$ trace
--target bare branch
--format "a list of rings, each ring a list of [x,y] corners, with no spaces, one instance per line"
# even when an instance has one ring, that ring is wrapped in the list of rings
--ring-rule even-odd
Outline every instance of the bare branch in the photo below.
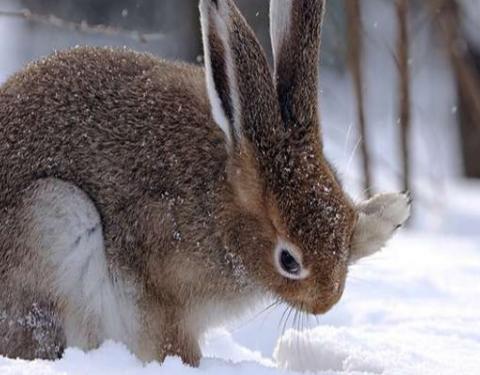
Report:
[[[408,12],[409,0],[395,0],[398,23],[397,57],[399,68],[399,121],[401,141],[401,145],[403,168],[403,186],[404,190],[410,190],[410,172],[409,149],[409,136],[411,124],[410,66],[409,59],[409,47],[408,18]]]
[[[80,22],[75,22],[66,20],[53,15],[42,15],[34,13],[27,9],[16,11],[6,11],[0,10],[0,17],[10,17],[22,19],[28,21],[82,33],[107,35],[108,36],[121,36],[138,41],[142,43],[146,43],[161,39],[164,37],[164,33],[143,33],[136,30],[129,30],[122,28],[99,24],[95,25],[91,25],[84,21]]]
[[[473,62],[466,52],[460,35],[459,12],[456,2],[451,0],[431,0],[430,2],[432,11],[437,15],[436,20],[444,38],[451,61],[459,82],[460,88],[470,103],[471,108],[476,110],[474,125],[480,126],[480,76],[473,67]]]
[[[346,4],[348,31],[348,62],[352,76],[354,89],[357,102],[357,106],[358,126],[361,138],[362,163],[364,179],[363,188],[369,198],[372,194],[372,180],[370,160],[369,149],[368,135],[366,127],[366,123],[364,105],[364,85],[362,63],[363,41],[361,35],[362,25],[360,4],[359,0],[346,0]]]
[[[480,177],[480,167],[478,162],[480,146],[480,72],[476,66],[475,59],[478,59],[473,52],[469,42],[462,33],[461,20],[462,15],[460,4],[454,0],[429,0],[430,8],[435,17],[440,34],[445,42],[446,47],[457,83],[458,99],[460,110],[460,133],[461,137],[464,168],[467,177]]]

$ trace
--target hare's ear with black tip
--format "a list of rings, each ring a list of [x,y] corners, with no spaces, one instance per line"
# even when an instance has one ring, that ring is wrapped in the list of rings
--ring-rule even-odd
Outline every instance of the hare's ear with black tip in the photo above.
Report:
[[[272,80],[266,57],[255,36],[235,5],[232,0],[200,0],[200,10],[207,85],[208,94],[214,119],[224,132],[230,146],[235,146],[243,136],[253,137],[261,134],[271,120],[267,115],[278,109]]]
[[[301,127],[308,130],[319,131],[318,92],[320,45],[321,31],[325,7],[325,0],[271,0],[270,7],[270,29],[273,52],[275,73],[275,80],[278,98],[284,124],[288,127]]]

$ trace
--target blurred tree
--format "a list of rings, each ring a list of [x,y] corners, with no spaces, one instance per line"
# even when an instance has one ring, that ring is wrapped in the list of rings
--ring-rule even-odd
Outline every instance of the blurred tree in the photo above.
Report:
[[[362,62],[363,58],[363,49],[362,26],[361,8],[359,0],[346,0],[345,3],[347,17],[348,31],[347,45],[348,47],[348,61],[352,77],[355,95],[357,102],[357,112],[359,133],[361,137],[360,142],[362,154],[363,178],[364,176],[363,186],[365,193],[370,198],[372,194],[372,180],[370,164],[369,149],[369,144],[367,134],[364,104],[364,93],[363,66]]]
[[[169,0],[37,0],[21,0],[24,6],[33,12],[41,14],[52,14],[63,19],[79,22],[85,21],[91,24],[100,24],[119,27],[146,33],[161,31],[166,37],[158,42],[159,46],[152,46],[153,50],[161,51],[165,55],[194,62],[201,53],[201,39],[199,33],[200,28],[199,21],[197,0],[185,0],[179,1]]]
[[[81,0],[20,0],[22,6],[37,14],[48,15],[52,14],[62,19],[77,22],[85,21],[89,24],[119,27],[144,33],[155,33],[162,32],[166,37],[160,41],[149,45],[149,49],[166,57],[197,61],[202,52],[198,8],[198,0]],[[345,13],[341,2],[330,2],[325,22],[322,53],[322,63],[341,70],[345,69]],[[257,35],[266,52],[270,60],[271,54],[268,17],[269,7],[269,1],[247,0],[236,0],[236,2]]]
[[[460,130],[465,173],[467,177],[480,178],[480,52],[471,41],[467,38],[461,25],[461,7],[457,0],[430,0],[430,8],[436,20],[440,34],[446,45],[447,51],[451,61],[457,85],[458,98],[460,114]]]
[[[399,115],[400,137],[403,168],[403,187],[404,191],[411,191],[410,180],[409,137],[411,122],[410,74],[409,50],[410,46],[408,26],[409,4],[409,0],[395,0],[398,25],[396,58],[399,71],[399,107],[398,109]]]

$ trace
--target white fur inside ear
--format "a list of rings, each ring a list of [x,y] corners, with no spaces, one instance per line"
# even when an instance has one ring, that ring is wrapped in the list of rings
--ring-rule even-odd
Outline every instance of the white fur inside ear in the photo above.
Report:
[[[209,8],[209,1],[200,1],[200,13],[204,54],[206,81],[207,90],[214,120],[219,126],[225,134],[226,137],[229,144],[231,143],[231,138],[229,124],[225,113],[222,107],[221,101],[215,86],[213,75],[208,37],[209,37],[209,27],[210,23],[209,16],[210,11]]]
[[[202,0],[200,3],[200,12],[202,32],[202,38],[204,50],[206,80],[207,90],[214,120],[219,126],[225,134],[229,144],[232,144],[232,126],[234,131],[238,136],[240,133],[240,101],[233,58],[229,38],[229,30],[231,25],[230,18],[230,9],[228,4],[223,1],[218,1],[218,9],[211,4],[212,0]],[[233,124],[230,124],[224,109],[214,81],[214,74],[212,64],[209,39],[211,25],[222,42],[225,53],[224,57],[228,82],[230,97],[233,113]]]
[[[274,60],[276,64],[281,47],[282,43],[287,38],[290,29],[291,19],[292,1],[278,0],[271,0],[270,5],[270,29],[271,41],[273,53]]]
[[[358,218],[352,239],[350,263],[352,263],[362,258],[370,255],[381,249],[384,245],[392,236],[397,228],[404,224],[410,215],[411,199],[409,194],[401,193],[389,193],[385,194],[379,194],[368,200],[361,203],[358,207]]]
[[[274,253],[274,263],[277,270],[281,275],[287,278],[295,280],[301,280],[307,278],[310,274],[310,270],[306,268],[303,264],[303,259],[301,251],[297,249],[294,245],[286,241],[279,239],[275,248]],[[286,250],[295,260],[300,266],[300,271],[298,274],[294,274],[290,273],[283,269],[280,262],[280,255],[282,250]]]

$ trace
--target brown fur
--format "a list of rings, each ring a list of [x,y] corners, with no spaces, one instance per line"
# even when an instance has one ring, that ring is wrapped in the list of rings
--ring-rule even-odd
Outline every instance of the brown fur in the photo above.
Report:
[[[226,153],[222,134],[212,122],[209,112],[201,69],[185,65],[174,65],[157,60],[150,56],[123,50],[79,48],[57,54],[28,68],[13,77],[2,87],[0,105],[0,165],[0,188],[2,274],[7,273],[4,266],[24,257],[22,250],[3,240],[11,235],[10,212],[17,210],[23,197],[21,193],[37,179],[52,176],[75,184],[91,196],[102,217],[107,251],[112,269],[121,269],[132,274],[154,289],[157,283],[176,289],[178,281],[172,272],[165,274],[164,270],[187,269],[193,264],[194,273],[185,287],[185,293],[194,294],[198,285],[205,285],[212,295],[216,285],[231,285],[231,280],[223,280],[217,266],[228,267],[221,259],[211,259],[211,264],[206,264],[202,249],[222,248],[221,227],[215,220],[222,202],[229,194],[224,182]],[[179,248],[188,256],[165,259],[167,254]],[[212,228],[211,237],[201,231],[202,226]],[[168,304],[176,304],[168,297],[161,300]],[[220,279],[212,280],[212,269]],[[174,238],[174,232],[180,233],[181,239]],[[197,282],[207,278],[206,284]]]
[[[274,82],[264,53],[251,30],[232,2],[227,1],[231,12],[231,32],[229,40],[234,60],[243,62],[235,67],[240,101],[243,133],[249,145],[249,152],[239,151],[241,155],[254,154],[249,158],[257,160],[257,167],[263,183],[263,202],[257,206],[263,207],[263,216],[267,216],[276,233],[291,242],[303,251],[306,263],[313,266],[315,277],[304,281],[302,288],[308,298],[299,297],[299,283],[283,278],[264,280],[285,298],[312,312],[318,313],[326,311],[340,297],[345,277],[349,244],[356,218],[355,208],[343,191],[322,153],[317,99],[317,89],[321,24],[324,10],[324,2],[315,0],[292,1],[292,19],[291,32],[281,47],[275,68]],[[217,48],[212,58],[221,58],[225,48],[216,41],[210,48]],[[223,103],[229,103],[227,90],[218,90]],[[221,80],[219,87],[223,87],[227,84]],[[216,65],[225,67],[224,61]],[[321,299],[318,293],[323,290]],[[229,104],[223,106],[229,108]]]
[[[349,244],[356,218],[353,206],[342,190],[322,154],[316,98],[318,53],[323,1],[312,0],[294,1],[293,38],[284,44],[274,78],[257,40],[232,2],[209,2],[209,17],[213,17],[220,3],[229,6],[229,47],[235,63],[236,87],[231,87],[228,79],[226,53],[219,30],[211,25],[209,43],[215,84],[234,139],[233,145],[227,146],[225,135],[212,118],[203,69],[185,64],[165,62],[148,55],[125,50],[90,48],[78,48],[62,52],[29,66],[8,80],[0,91],[0,286],[11,287],[10,292],[0,294],[0,308],[15,316],[22,316],[22,297],[26,292],[28,304],[39,303],[53,328],[48,330],[55,345],[43,357],[56,358],[66,343],[61,319],[68,306],[68,296],[58,297],[52,291],[53,281],[41,276],[53,273],[49,265],[38,266],[39,251],[26,230],[35,196],[41,196],[48,177],[66,181],[87,194],[100,214],[110,277],[129,280],[137,291],[140,316],[140,339],[135,351],[143,360],[162,359],[167,355],[180,355],[186,363],[197,365],[201,356],[198,339],[209,324],[199,322],[210,305],[228,306],[239,314],[249,300],[260,294],[273,294],[298,308],[314,313],[326,312],[342,294],[347,268]],[[286,239],[302,251],[304,263],[313,271],[305,280],[288,280],[276,271],[272,252],[279,238]],[[0,354],[31,358],[36,344],[27,334],[12,335],[0,318],[0,336],[9,338],[0,342]],[[233,90],[238,90],[241,110],[241,132],[236,134],[232,125],[236,109],[231,99]],[[93,322],[87,348],[99,345]],[[298,70],[288,70],[293,61]],[[20,349],[9,352],[9,345]]]

